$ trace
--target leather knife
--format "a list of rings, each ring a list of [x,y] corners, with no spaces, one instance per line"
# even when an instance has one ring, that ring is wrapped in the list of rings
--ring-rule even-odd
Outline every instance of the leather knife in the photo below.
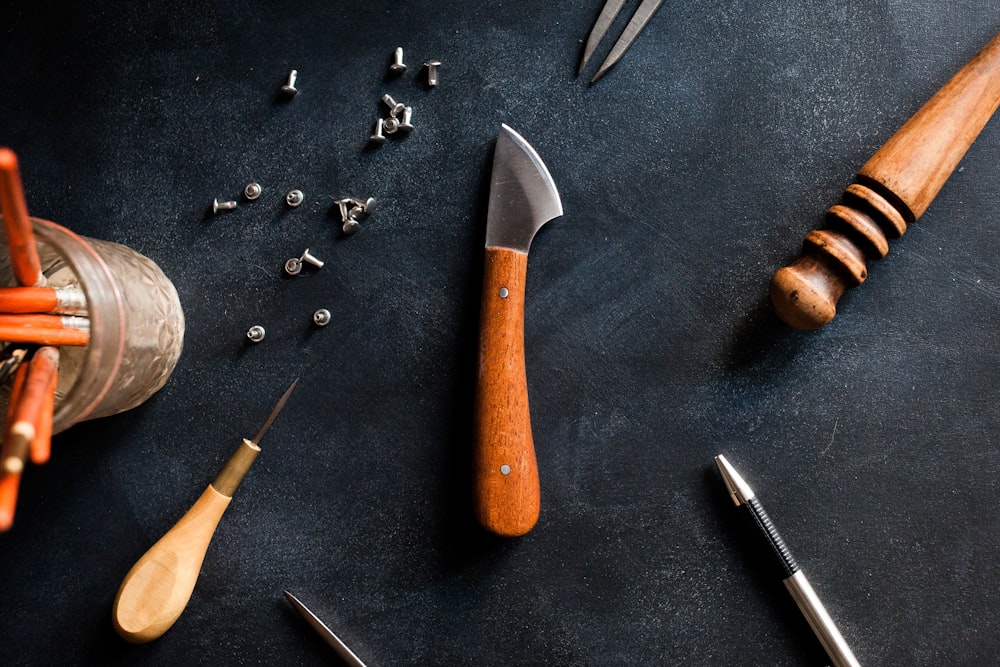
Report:
[[[518,536],[526,533],[537,523],[540,507],[540,487],[529,414],[524,352],[524,321],[525,283],[528,253],[532,238],[543,224],[563,214],[560,198],[548,170],[533,148],[516,131],[503,124],[495,146],[487,220],[477,385],[475,405],[475,506],[477,519],[486,529],[503,536]]]

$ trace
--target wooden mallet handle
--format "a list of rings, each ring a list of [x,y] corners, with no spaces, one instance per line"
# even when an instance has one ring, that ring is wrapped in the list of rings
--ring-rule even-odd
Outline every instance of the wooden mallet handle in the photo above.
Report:
[[[884,257],[888,250],[888,241],[904,234],[907,226],[922,215],[1000,104],[1000,35],[997,35],[888,140],[860,170],[855,183],[847,188],[843,202],[827,210],[827,228],[811,232],[806,237],[802,254],[794,263],[778,270],[772,278],[770,292],[772,302],[780,318],[792,326],[803,329],[817,329],[835,317],[837,301],[847,289],[861,284],[867,277],[866,260]]]

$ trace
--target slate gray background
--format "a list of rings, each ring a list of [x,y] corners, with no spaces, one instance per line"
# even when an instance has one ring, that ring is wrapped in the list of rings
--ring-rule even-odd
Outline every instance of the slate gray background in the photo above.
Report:
[[[25,475],[15,528],[0,538],[0,653],[5,664],[325,664],[333,655],[280,598],[288,588],[310,605],[370,664],[555,664],[822,665],[825,656],[730,505],[711,459],[723,451],[754,485],[863,665],[982,665],[997,660],[998,436],[997,328],[1000,126],[991,122],[934,203],[822,332],[794,332],[775,320],[765,297],[770,274],[791,258],[864,161],[1000,28],[997,2],[666,2],[622,62],[594,87],[574,75],[582,44],[601,6],[594,2],[204,2],[3,3],[0,13],[0,140],[20,155],[30,211],[84,234],[125,243],[157,261],[178,288],[187,319],[186,349],[170,382],[152,401],[127,414],[77,426],[56,439],[52,462]],[[520,131],[545,159],[562,196],[566,214],[541,231],[530,254],[526,319],[527,371],[544,506],[537,528],[521,540],[495,540],[478,529],[470,512],[469,454],[484,227],[492,144],[502,121]],[[163,639],[138,648],[118,640],[108,619],[116,589],[127,570],[192,504],[242,437],[251,436],[293,377],[302,380],[215,535],[189,608]],[[364,146],[384,91],[414,107],[414,134],[373,152]],[[341,236],[332,200],[348,194],[377,197],[381,208],[356,237]],[[251,179],[263,184],[262,199],[216,218],[205,213],[214,197],[236,197]],[[286,279],[281,264],[307,247],[327,265]],[[415,67],[429,57],[443,61],[440,87],[428,90]],[[383,77],[393,49],[401,44],[411,70],[400,80]],[[282,103],[276,93],[290,68],[299,70],[299,96]],[[333,311],[332,325],[313,331],[309,315],[320,306]],[[297,186],[308,201],[292,212],[281,197]],[[258,347],[242,342],[252,323],[269,331]]]

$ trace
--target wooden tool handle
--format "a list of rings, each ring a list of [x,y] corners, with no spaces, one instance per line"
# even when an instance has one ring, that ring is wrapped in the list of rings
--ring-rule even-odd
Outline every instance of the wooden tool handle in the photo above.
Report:
[[[19,283],[26,286],[44,285],[45,281],[36,247],[33,229],[29,218],[16,154],[8,148],[0,148],[0,203],[13,272]]]
[[[112,619],[116,631],[125,639],[134,643],[145,643],[158,638],[171,627],[183,611],[193,592],[204,557],[218,523],[231,501],[233,494],[259,453],[259,446],[247,439],[243,439],[241,445],[231,457],[213,482],[185,515],[156,543],[146,552],[127,574],[120,587],[113,606]]]
[[[183,611],[191,596],[209,543],[216,527],[232,498],[221,494],[210,484],[199,499],[174,527],[149,549],[131,569],[123,580],[113,605],[112,620],[116,631],[126,640],[135,643],[145,643],[158,638],[171,627]]]
[[[475,501],[477,518],[484,527],[502,536],[518,536],[527,533],[536,523],[540,508],[539,480],[531,430],[524,357],[524,291],[528,254],[504,248],[486,248],[480,330],[479,366],[475,412]]]
[[[835,317],[837,301],[846,290],[861,284],[867,277],[866,260],[884,257],[888,250],[888,240],[905,234],[907,226],[922,215],[1000,104],[1000,37],[999,33],[968,63],[945,84],[861,169],[855,182],[847,189],[843,203],[830,208],[827,213],[828,228],[807,234],[801,257],[791,265],[778,270],[771,279],[771,299],[779,316],[790,325],[804,329],[817,329]]]

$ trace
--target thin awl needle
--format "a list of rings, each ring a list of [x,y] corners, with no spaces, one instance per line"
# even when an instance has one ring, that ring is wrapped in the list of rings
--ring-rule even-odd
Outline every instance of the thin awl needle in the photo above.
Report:
[[[300,614],[340,656],[347,664],[353,667],[365,667],[364,663],[355,655],[333,631],[298,599],[288,591],[284,591],[285,597]]]
[[[270,427],[285,405],[292,392],[296,386],[300,378],[296,378],[291,384],[279,400],[271,412],[263,425],[255,437],[250,441],[257,445]]]

